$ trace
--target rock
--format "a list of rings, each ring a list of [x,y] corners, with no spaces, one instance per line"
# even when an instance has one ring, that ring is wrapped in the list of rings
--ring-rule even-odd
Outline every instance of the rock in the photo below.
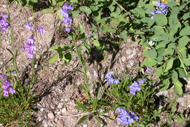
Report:
[[[88,127],[88,125],[86,124],[84,124],[83,127]]]
[[[66,108],[63,108],[61,111],[61,112],[63,115],[66,114],[67,111]]]
[[[50,119],[54,119],[54,114],[52,113],[48,113],[48,118]]]
[[[64,127],[64,121],[62,120],[58,120],[57,123],[58,126],[60,127]]]
[[[63,104],[64,103],[59,103],[57,107],[60,108],[62,108]]]
[[[125,62],[126,61],[126,57],[124,56],[122,56],[122,61]]]
[[[0,59],[0,65],[4,64],[3,63],[3,59]]]
[[[44,108],[40,108],[40,111],[43,112],[44,110]]]
[[[127,49],[126,54],[130,55],[133,51],[132,49]]]

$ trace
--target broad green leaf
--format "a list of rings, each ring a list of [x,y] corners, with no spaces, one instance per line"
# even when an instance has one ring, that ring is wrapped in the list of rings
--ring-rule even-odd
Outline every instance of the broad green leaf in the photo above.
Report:
[[[179,30],[178,25],[172,25],[170,28],[170,32],[168,32],[172,35],[175,35],[176,32],[178,32],[178,28]]]
[[[180,44],[178,45],[186,46],[190,40],[188,36],[184,36],[180,38],[178,43]]]
[[[94,32],[93,32],[92,36],[94,39],[98,39],[98,34]]]
[[[164,91],[168,89],[169,87],[169,83],[170,85],[169,79],[166,79],[162,81],[161,84],[163,86],[159,86],[161,87],[159,91]]]
[[[31,2],[36,3],[39,1],[37,0],[30,0]]]
[[[187,26],[184,28],[180,31],[180,36],[190,35],[190,26]]]
[[[184,69],[180,68],[177,68],[177,71],[180,78],[184,78],[186,75]]]
[[[149,58],[146,58],[143,63],[146,67],[147,66],[151,67],[157,64],[157,61],[153,59]]]
[[[124,32],[120,33],[120,37],[125,40],[129,39],[128,38],[127,35],[127,31],[122,31]]]
[[[48,9],[44,9],[42,10],[42,14],[49,13],[54,13],[54,10],[49,8]]]
[[[187,48],[186,47],[180,48],[177,47],[177,48],[179,52],[182,56],[184,58],[186,58],[187,54]]]
[[[190,12],[188,12],[184,14],[182,18],[184,19],[182,20],[186,20],[186,19],[190,18]]]
[[[97,21],[103,24],[107,24],[106,23],[103,19],[100,19]]]
[[[156,49],[163,48],[165,48],[166,44],[165,42],[161,41],[161,43],[160,41],[156,47]]]
[[[156,50],[153,48],[149,50],[148,53],[149,57],[153,59],[156,58],[157,54]]]
[[[63,16],[60,12],[60,9],[59,11],[58,9],[57,14],[60,20],[64,19],[63,18]]]
[[[135,33],[136,34],[141,35],[139,34],[143,34],[145,33],[140,30],[136,30]]]
[[[112,19],[110,23],[113,24],[117,25],[121,22],[117,19],[113,19],[113,21]]]
[[[154,30],[156,35],[160,35],[165,34],[165,31],[163,30],[164,29],[159,26],[154,26]]]
[[[172,58],[170,58],[170,59],[166,61],[166,67],[164,71],[165,72],[169,71],[173,66],[174,59]]]
[[[162,55],[164,56],[169,55],[171,55],[172,56],[174,52],[174,49],[168,48],[166,49],[165,49]]]
[[[49,62],[50,64],[56,62],[58,59],[58,54],[54,54],[49,60]]]
[[[174,83],[174,92],[179,95],[182,95],[183,93],[182,86],[183,86],[181,82],[179,81],[178,81]]]
[[[77,3],[78,3],[78,0],[70,0],[70,2]]]
[[[92,6],[94,5],[90,6],[90,8],[92,11],[96,11],[100,8],[97,6]]]
[[[80,11],[82,11],[88,14],[92,14],[90,13],[92,12],[90,8],[86,6],[80,6],[79,10],[80,8]]]
[[[80,10],[73,10],[75,11],[71,11],[73,19],[74,18],[76,18],[80,12]]]
[[[162,67],[163,66],[157,68],[157,76],[159,77],[163,74],[163,70]]]
[[[52,2],[51,3],[54,7],[56,5],[56,1],[55,0],[51,0]]]
[[[165,15],[163,14],[155,14],[154,16],[154,20],[155,20],[157,25],[162,26],[168,25],[167,24],[167,19]]]
[[[134,9],[135,11],[143,17],[145,17],[145,14],[144,9],[140,8],[142,7],[138,7]]]
[[[94,40],[93,43],[96,47],[100,47],[101,45],[99,41],[98,40]]]
[[[90,115],[86,115],[84,116],[78,120],[77,125],[78,125],[84,122],[89,116]]]
[[[61,46],[53,46],[48,50],[51,51],[55,51],[57,49],[59,49],[57,48]]]

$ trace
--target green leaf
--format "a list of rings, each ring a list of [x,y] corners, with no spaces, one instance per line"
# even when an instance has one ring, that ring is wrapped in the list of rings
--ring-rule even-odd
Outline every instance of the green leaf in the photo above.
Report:
[[[117,19],[113,19],[113,21],[112,19],[110,23],[113,24],[117,25],[121,22]]]
[[[78,27],[79,25],[80,34],[83,34],[84,33],[84,29],[83,25],[79,22]]]
[[[180,31],[180,36],[190,35],[190,26],[187,26],[184,28]]]
[[[165,42],[161,41],[161,43],[160,41],[156,47],[156,49],[163,48],[165,48],[166,44]]]
[[[153,59],[156,58],[157,54],[156,50],[153,48],[149,50],[148,53],[149,57]]]
[[[157,68],[157,76],[159,77],[163,74],[163,70],[162,67],[163,66]]]
[[[134,9],[135,11],[143,17],[145,17],[145,14],[144,9],[140,8],[142,7],[138,7]]]
[[[125,40],[129,39],[128,38],[127,35],[127,31],[122,31],[124,32],[120,33],[120,37]]]
[[[58,49],[58,47],[61,47],[59,46],[53,46],[48,50],[50,51],[54,51]]]
[[[174,52],[174,49],[168,48],[166,49],[165,49],[162,55],[164,56],[169,55],[171,55],[172,56]]]
[[[151,67],[155,65],[156,65],[157,61],[151,58],[146,58],[143,63],[146,67],[147,66]]]
[[[168,89],[169,87],[169,83],[170,85],[169,79],[166,79],[162,81],[160,85],[162,85],[159,91],[164,91]]]
[[[190,13],[188,12],[184,14],[182,18],[184,19],[182,20],[185,20],[189,18],[190,18]]]
[[[59,11],[58,9],[57,14],[60,20],[64,19],[63,18],[63,16],[60,12],[60,9]]]
[[[178,74],[180,78],[184,78],[186,75],[184,69],[180,68],[177,68]]]
[[[95,111],[97,106],[97,102],[98,102],[97,96],[94,96],[93,103],[93,111]]]
[[[42,14],[49,13],[54,13],[54,10],[49,8],[48,9],[44,9],[42,10]]]
[[[74,11],[71,11],[73,19],[74,18],[76,18],[80,12],[80,10],[73,10]]]
[[[56,1],[55,0],[51,0],[52,2],[51,3],[54,7],[56,5]]]
[[[58,59],[58,54],[54,54],[49,60],[49,62],[50,64],[56,62]]]
[[[160,35],[165,34],[165,31],[159,26],[154,26],[154,30],[156,35]]]
[[[190,39],[188,38],[190,37],[184,36],[180,38],[178,43],[180,44],[178,45],[186,46],[188,43]]]
[[[155,20],[157,25],[162,26],[168,25],[167,24],[167,19],[165,15],[163,14],[155,14],[154,16],[154,20]]]
[[[80,11],[82,11],[88,14],[92,14],[90,13],[92,12],[90,8],[86,6],[80,6],[79,10],[80,8]]]
[[[174,83],[174,92],[179,95],[182,95],[183,93],[182,86],[183,86],[181,82],[179,81],[178,81]]]
[[[37,0],[30,0],[31,2],[36,3],[39,1]]]
[[[70,0],[70,2],[77,3],[78,3],[78,0]]]
[[[178,28],[179,30],[178,25],[172,25],[170,28],[170,32],[168,32],[172,35],[175,35],[176,32],[178,32]]]
[[[100,47],[101,45],[99,41],[98,40],[94,40],[93,43],[96,47]]]
[[[166,61],[166,67],[164,71],[165,72],[169,71],[173,66],[174,59],[172,58],[170,58],[170,59]]]
[[[77,125],[78,125],[84,122],[89,116],[90,115],[86,115],[84,116],[78,120]]]

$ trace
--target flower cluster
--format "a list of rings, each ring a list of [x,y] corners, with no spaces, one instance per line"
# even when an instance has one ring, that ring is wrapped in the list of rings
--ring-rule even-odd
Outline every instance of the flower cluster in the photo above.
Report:
[[[13,88],[11,83],[8,79],[7,77],[6,79],[4,83],[2,83],[3,94],[5,97],[9,97],[9,93],[12,94],[14,94],[16,92],[14,88]],[[0,75],[0,78],[6,77],[5,75]]]
[[[147,80],[144,78],[143,79],[139,79],[137,83],[137,81],[133,81],[135,82],[133,83],[132,84],[129,88],[130,88],[130,93],[134,95],[136,94],[136,91],[141,91],[140,84],[145,84],[143,83]]]
[[[5,32],[10,25],[7,21],[8,15],[3,13],[1,13],[2,18],[1,16],[0,21],[0,27],[2,28],[2,32]]]
[[[119,80],[112,77],[114,76],[112,75],[113,71],[112,68],[111,71],[108,73],[107,73],[105,77],[108,81],[108,83],[113,84],[118,84],[119,82]]]
[[[161,14],[167,15],[168,13],[168,8],[166,3],[163,3],[159,0],[157,0],[157,5],[159,5],[155,8],[158,9],[156,11],[152,10],[150,14],[154,15],[159,13],[163,13]],[[155,17],[151,16],[151,19],[154,20],[154,18]]]
[[[63,19],[61,20],[65,23],[66,27],[65,30],[66,32],[70,32],[71,30],[71,26],[72,18],[73,17],[69,16],[69,11],[67,10],[72,10],[75,8],[71,5],[64,4],[64,5],[59,11],[62,16],[63,14]]]
[[[131,111],[130,113],[129,111],[119,107],[117,109],[117,113],[119,113],[117,120],[119,122],[122,124],[128,125],[132,123],[134,123],[135,120],[136,122],[139,118],[139,117],[135,115],[135,113]]]
[[[29,58],[33,58],[33,55],[36,50],[36,45],[34,43],[34,39],[33,34],[27,39],[27,43],[25,45],[24,50],[27,51],[28,51],[27,57]],[[41,33],[45,33],[45,31],[42,27],[38,26],[37,30]],[[29,29],[31,32],[32,30],[30,23],[26,23],[25,26],[25,28]]]

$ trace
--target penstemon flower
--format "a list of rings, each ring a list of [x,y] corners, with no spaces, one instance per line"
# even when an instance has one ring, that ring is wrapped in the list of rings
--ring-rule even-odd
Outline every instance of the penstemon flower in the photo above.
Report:
[[[108,81],[108,83],[113,84],[118,84],[119,82],[119,80],[112,77],[114,76],[112,75],[113,71],[112,68],[111,71],[105,75],[105,77]]]
[[[25,28],[29,29],[31,32],[32,30],[30,23],[26,23],[25,26]]]
[[[41,33],[45,33],[45,30],[40,26],[38,26],[37,30]]]
[[[7,77],[5,81],[5,82],[2,83],[3,94],[5,97],[9,97],[9,93],[12,94],[14,94],[16,92],[14,88],[13,88],[11,83]],[[6,77],[6,75],[0,75],[0,78]]]
[[[141,91],[141,89],[139,83],[135,81],[134,83],[131,83],[133,84],[129,87],[130,89],[130,93],[134,95],[136,94],[136,91]]]
[[[72,28],[71,29],[72,18],[73,17],[69,16],[69,11],[67,10],[72,10],[75,8],[71,5],[64,4],[62,8],[59,10],[60,14],[64,16],[62,20],[66,26],[65,30],[66,32],[70,32]]]
[[[8,15],[3,13],[1,13],[2,18],[1,16],[0,21],[0,27],[2,28],[2,32],[5,32],[10,25],[7,21]]]
[[[28,51],[27,57],[29,58],[33,58],[33,54],[36,50],[36,45],[35,47],[33,35],[31,35],[27,40],[27,44],[26,42],[24,50],[27,51]]]
[[[117,113],[119,114],[117,120],[119,122],[122,124],[128,125],[132,123],[134,123],[135,120],[136,122],[139,118],[139,117],[135,115],[135,113],[131,111],[130,113],[129,111],[119,107],[117,109]]]

